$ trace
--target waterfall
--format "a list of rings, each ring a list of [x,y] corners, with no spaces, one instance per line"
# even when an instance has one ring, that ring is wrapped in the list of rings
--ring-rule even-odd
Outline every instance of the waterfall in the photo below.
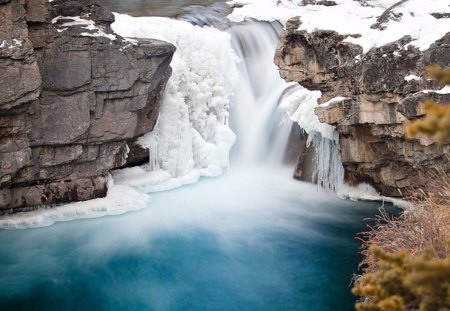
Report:
[[[232,37],[232,47],[241,61],[238,65],[240,81],[237,87],[235,101],[231,110],[231,126],[237,135],[237,142],[233,149],[233,159],[237,165],[251,165],[260,164],[266,162],[281,163],[292,123],[279,108],[282,101],[301,88],[297,83],[286,83],[279,75],[277,68],[274,64],[273,58],[282,28],[278,22],[270,23],[259,22],[250,20],[243,24],[233,26],[228,31]]]
[[[50,209],[40,209],[25,216],[11,216],[0,221],[0,227],[19,228],[47,226],[59,221],[115,215],[146,208],[150,204],[149,193],[168,190],[199,181],[200,177],[218,176],[228,171],[231,151],[232,164],[238,179],[246,179],[248,172],[258,172],[258,179],[271,178],[265,175],[265,170],[275,167],[277,172],[287,173],[289,169],[280,169],[293,124],[297,123],[309,136],[309,145],[315,150],[314,169],[314,179],[319,186],[333,190],[342,196],[353,198],[380,199],[375,191],[366,185],[350,189],[343,182],[344,173],[340,158],[338,138],[334,127],[320,123],[314,111],[322,94],[318,91],[310,91],[295,83],[286,83],[280,76],[272,59],[283,27],[277,22],[273,23],[250,21],[232,26],[225,32],[209,26],[202,27],[194,26],[190,22],[158,17],[133,17],[116,13],[112,29],[122,37],[158,39],[173,43],[177,48],[172,64],[173,74],[167,84],[161,106],[159,119],[154,130],[137,141],[150,152],[150,161],[146,165],[114,171],[109,179],[107,197],[86,202],[79,202]],[[289,172],[284,176],[289,179]]]
[[[140,144],[150,150],[150,165],[115,172],[114,178],[117,183],[130,185],[143,191],[165,190],[187,183],[195,182],[202,176],[219,176],[228,168],[230,151],[233,145],[232,158],[234,166],[281,165],[293,122],[298,123],[310,136],[311,146],[316,149],[315,178],[320,186],[336,191],[342,182],[343,170],[340,164],[336,133],[333,127],[320,123],[314,112],[320,92],[307,90],[296,83],[288,83],[281,78],[273,60],[277,44],[283,29],[279,22],[268,23],[250,20],[221,31],[212,27],[199,27],[187,22],[165,18],[133,17],[117,14],[113,29],[123,36],[160,39],[173,43],[177,48],[172,65],[174,72],[167,85],[161,107],[160,117],[154,131],[139,140]]]

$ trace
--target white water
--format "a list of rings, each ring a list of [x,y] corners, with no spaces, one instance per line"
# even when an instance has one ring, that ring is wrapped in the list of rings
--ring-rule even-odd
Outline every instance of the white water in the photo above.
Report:
[[[244,165],[254,165],[266,162],[280,162],[282,158],[289,134],[291,123],[279,109],[280,103],[287,97],[302,88],[297,83],[287,83],[279,76],[278,71],[273,61],[276,46],[283,27],[278,23],[265,23],[249,21],[245,24],[232,27],[229,31],[232,35],[232,45],[241,61],[238,66],[240,77],[240,82],[237,87],[235,103],[232,107],[232,116],[231,120],[232,126],[238,137],[237,144],[234,148],[234,158],[235,164]]]

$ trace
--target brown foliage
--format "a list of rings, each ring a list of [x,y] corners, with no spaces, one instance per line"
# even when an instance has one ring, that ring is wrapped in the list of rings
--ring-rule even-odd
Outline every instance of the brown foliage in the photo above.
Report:
[[[362,296],[363,300],[357,305],[357,310],[450,310],[450,296],[450,226],[450,175],[441,170],[430,175],[429,188],[425,191],[412,192],[410,206],[406,208],[399,217],[390,216],[382,207],[381,215],[377,217],[375,226],[369,227],[369,231],[362,233],[364,260],[361,265],[364,269],[364,275],[356,279],[356,285],[353,291],[356,295]],[[411,281],[420,279],[419,284]],[[441,276],[445,276],[444,280],[440,280]]]

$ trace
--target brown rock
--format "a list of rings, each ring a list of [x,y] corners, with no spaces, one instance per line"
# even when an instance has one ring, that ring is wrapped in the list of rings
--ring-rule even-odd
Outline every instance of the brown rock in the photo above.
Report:
[[[288,81],[296,81],[309,89],[322,91],[321,103],[336,97],[347,98],[315,109],[316,114],[321,122],[335,125],[340,137],[340,152],[345,171],[346,181],[353,185],[363,182],[371,183],[382,195],[399,197],[406,194],[411,187],[426,187],[427,183],[426,175],[428,171],[438,168],[450,171],[449,155],[450,145],[439,146],[425,136],[414,140],[407,139],[405,135],[405,122],[422,117],[424,113],[421,102],[428,99],[441,103],[450,102],[450,95],[433,92],[422,92],[422,90],[437,89],[441,87],[434,81],[429,80],[425,75],[425,68],[427,64],[435,63],[446,67],[450,66],[450,32],[424,52],[414,48],[405,46],[411,39],[406,37],[380,48],[375,48],[362,55],[362,48],[342,42],[346,37],[331,31],[318,31],[311,33],[298,30],[300,19],[294,18],[289,21],[277,49],[275,61],[280,70],[280,75]],[[390,16],[388,10],[386,14],[380,17],[378,27],[382,27],[385,22],[396,17]],[[420,79],[406,80],[407,75],[416,75]],[[302,153],[298,165],[306,162]],[[297,167],[297,171],[304,171],[304,167]]]

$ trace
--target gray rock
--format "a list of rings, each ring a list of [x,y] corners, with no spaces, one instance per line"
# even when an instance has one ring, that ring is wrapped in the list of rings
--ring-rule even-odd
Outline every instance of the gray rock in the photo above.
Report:
[[[42,23],[47,22],[48,14],[47,5],[46,7],[47,1],[48,0],[26,0],[25,2],[26,16],[26,21],[28,22],[32,22],[36,23],[37,22]]]
[[[60,42],[57,40],[53,46],[45,51],[45,55],[39,58],[39,68],[40,66],[43,82],[43,86],[45,90],[56,92],[61,91],[72,91],[90,83],[91,83],[91,74],[92,70],[91,65],[91,56],[89,50],[80,51],[76,50],[65,50],[65,42]],[[88,41],[84,37],[82,41]],[[57,44],[63,44],[60,46]]]
[[[61,27],[63,22],[52,24],[49,20],[59,15],[70,16],[84,16],[93,20],[105,33],[112,34],[110,24],[114,19],[112,13],[91,0],[71,1],[56,0],[50,3],[43,0],[13,0],[0,6],[0,38],[5,38],[8,45],[6,49],[0,48],[0,83],[4,88],[0,95],[0,210],[17,211],[36,206],[92,199],[106,195],[106,176],[110,170],[127,165],[125,156],[127,143],[132,146],[136,138],[152,130],[159,114],[159,104],[166,84],[171,74],[170,63],[175,50],[174,45],[156,40],[143,40],[136,46],[132,46],[118,35],[114,41],[104,37],[91,37],[83,35],[86,30],[79,26]]]
[[[86,92],[77,93],[70,96],[55,96],[45,92],[41,98],[40,104],[37,113],[32,118],[33,131],[32,136],[33,138],[31,142],[33,146],[39,145],[60,145],[74,143],[89,131],[90,123],[90,100],[92,97],[90,93]]]
[[[434,92],[419,92],[410,95],[401,100],[397,107],[397,110],[408,119],[411,120],[416,119],[425,115],[425,112],[423,108],[423,102],[430,100],[436,103],[444,104],[446,103],[450,103],[450,94],[441,94]]]
[[[1,40],[0,45],[0,84],[2,87],[2,92],[0,92],[0,110],[6,110],[38,98],[41,81],[38,67],[33,52],[33,48],[31,42],[28,37],[27,25],[25,21],[25,16],[26,12],[20,1],[16,0],[11,2],[5,2],[0,8],[0,36]]]

